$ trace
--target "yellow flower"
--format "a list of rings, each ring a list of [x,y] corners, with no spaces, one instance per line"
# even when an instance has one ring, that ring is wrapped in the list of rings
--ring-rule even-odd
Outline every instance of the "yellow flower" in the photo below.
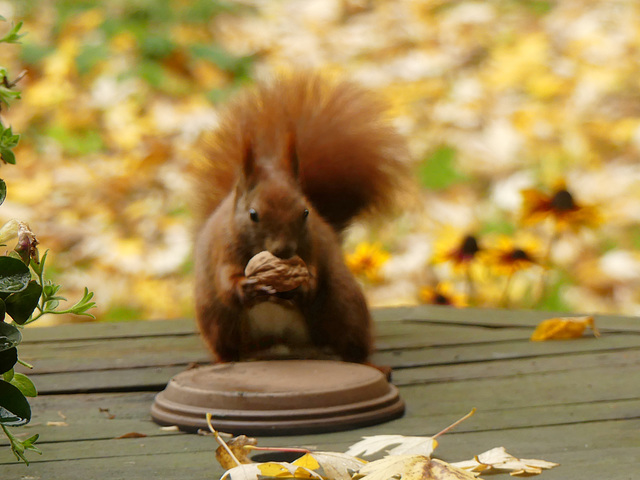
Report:
[[[383,250],[379,243],[373,244],[364,242],[357,245],[355,252],[346,255],[345,260],[348,267],[354,275],[374,283],[381,281],[380,270],[383,264],[387,262],[390,257],[389,253]]]
[[[454,270],[459,272],[468,270],[471,264],[478,259],[478,254],[481,250],[477,237],[471,234],[462,235],[454,233],[451,229],[447,229],[434,245],[435,252],[432,259],[433,263],[440,263],[451,262]]]
[[[541,264],[542,249],[541,245],[537,238],[531,235],[526,235],[522,234],[513,238],[506,235],[502,235],[496,238],[494,246],[485,250],[484,255],[485,261],[496,274],[509,276],[518,271],[526,269]]]
[[[457,307],[465,307],[468,303],[465,295],[459,292],[456,292],[453,286],[450,282],[440,282],[433,287],[427,286],[421,288],[419,294],[420,301],[425,304],[440,305],[445,305]]]
[[[550,195],[535,189],[527,189],[522,191],[523,201],[522,222],[525,226],[535,224],[551,217],[554,221],[557,232],[569,229],[576,231],[582,227],[596,227],[601,221],[597,208],[578,204],[571,193],[567,189],[564,182],[560,182]]]

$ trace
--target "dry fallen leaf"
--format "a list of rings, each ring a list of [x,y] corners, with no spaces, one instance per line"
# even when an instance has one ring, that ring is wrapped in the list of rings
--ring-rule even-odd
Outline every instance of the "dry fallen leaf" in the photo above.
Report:
[[[586,316],[584,317],[561,317],[548,319],[541,322],[537,327],[531,336],[531,341],[541,341],[563,339],[568,339],[581,338],[586,328],[589,327],[593,332],[595,337],[599,337],[599,332],[595,325],[593,316]]]
[[[354,456],[369,456],[384,450],[390,455],[419,455],[430,456],[434,450],[438,445],[436,438],[448,432],[475,414],[477,409],[473,408],[470,412],[457,420],[431,437],[392,435],[379,435],[368,437],[363,437],[363,439],[350,447],[346,454]],[[386,450],[391,445],[397,445],[396,447]]]
[[[549,469],[558,466],[559,464],[542,460],[532,459],[519,459],[507,453],[504,447],[496,447],[477,456],[472,460],[453,463],[456,467],[473,472],[492,473],[501,473],[507,471],[513,476],[527,476],[541,474],[543,469]]]
[[[114,438],[116,439],[120,439],[137,438],[143,438],[147,437],[147,435],[142,433],[136,432],[130,432]]]
[[[386,451],[390,455],[407,455],[411,454],[418,455],[430,456],[437,445],[437,441],[431,437],[426,437],[395,435],[375,435],[377,436],[365,437],[360,441],[354,444],[347,450],[346,454],[353,456],[369,456],[382,451]],[[393,448],[388,448],[394,445],[398,445]]]
[[[224,469],[230,469],[238,465],[237,461],[243,464],[248,464],[253,463],[249,456],[250,450],[243,448],[248,445],[254,446],[257,445],[257,439],[243,435],[240,435],[225,442],[235,457],[235,460],[223,446],[219,446],[216,450],[216,459]]]
[[[284,292],[292,290],[296,288],[309,279],[309,271],[305,263],[300,257],[296,256],[286,259],[279,258],[266,251],[262,251],[250,259],[245,269],[245,276],[252,278],[257,280],[258,284],[273,288],[277,292]]]
[[[49,421],[45,424],[48,426],[61,427],[67,427],[68,425],[68,423],[63,421]]]
[[[382,459],[367,464],[360,469],[356,475],[354,475],[353,480],[387,480],[391,479],[406,480],[474,480],[479,479],[476,475],[451,465],[443,461],[436,459],[432,459],[427,456],[421,455],[391,455]]]
[[[176,425],[168,425],[170,426],[166,426],[160,427],[161,432],[162,431],[173,432],[179,432],[179,427]]]
[[[350,455],[336,452],[319,452],[312,452],[304,455],[292,463],[304,467],[317,472],[325,479],[338,480],[351,480],[353,474],[368,462],[366,462]]]

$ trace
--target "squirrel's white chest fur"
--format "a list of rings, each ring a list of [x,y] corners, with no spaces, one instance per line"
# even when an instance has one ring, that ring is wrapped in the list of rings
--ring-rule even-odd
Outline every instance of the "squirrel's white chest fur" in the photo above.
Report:
[[[262,339],[275,339],[283,343],[291,345],[301,345],[310,343],[310,339],[307,325],[302,314],[296,307],[284,304],[268,301],[256,304],[247,311],[247,324],[249,336],[255,341],[259,341]]]

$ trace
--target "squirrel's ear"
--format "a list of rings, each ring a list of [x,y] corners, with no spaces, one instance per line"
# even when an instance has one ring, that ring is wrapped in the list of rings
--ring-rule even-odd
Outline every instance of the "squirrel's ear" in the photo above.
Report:
[[[242,165],[244,177],[248,179],[253,175],[255,168],[255,158],[252,144],[250,140],[245,140],[243,147],[243,154]]]
[[[251,190],[255,185],[257,180],[256,177],[256,163],[253,144],[249,139],[244,139],[242,151],[243,152],[242,165],[242,170],[240,180],[242,188],[245,191]]]
[[[285,160],[288,164],[289,169],[291,172],[295,180],[299,180],[299,160],[296,143],[296,137],[295,132],[291,132],[287,137],[287,142],[285,148]]]

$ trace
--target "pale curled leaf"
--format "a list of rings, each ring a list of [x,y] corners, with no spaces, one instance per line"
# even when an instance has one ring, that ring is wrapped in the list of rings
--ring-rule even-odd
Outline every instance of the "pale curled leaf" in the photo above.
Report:
[[[558,466],[559,464],[542,460],[532,459],[520,459],[509,454],[504,447],[496,447],[481,454],[475,457],[471,460],[453,463],[456,467],[473,472],[494,473],[510,472],[511,476],[527,476],[541,474],[543,469],[549,469]]]
[[[406,455],[410,454],[430,456],[437,445],[437,441],[430,437],[426,437],[395,435],[375,435],[377,436],[365,437],[360,441],[354,444],[347,450],[346,454],[356,457],[359,456],[369,456],[379,452],[384,451],[391,455]],[[394,446],[394,448],[388,448]]]
[[[350,480],[353,472],[357,471],[368,462],[364,461],[344,453],[332,452],[313,452],[307,454],[293,462],[296,465],[300,465],[318,472],[323,478],[327,478],[333,480]],[[314,460],[308,462],[309,459]]]
[[[361,468],[352,480],[387,480],[391,479],[400,480],[476,480],[478,477],[474,474],[451,465],[443,461],[422,455],[391,455],[382,459],[367,464]]]

